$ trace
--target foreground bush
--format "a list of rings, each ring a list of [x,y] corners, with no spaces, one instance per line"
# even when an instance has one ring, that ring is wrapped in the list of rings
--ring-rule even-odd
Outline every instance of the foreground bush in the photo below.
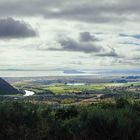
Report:
[[[101,103],[93,105],[85,106],[74,106],[60,107],[62,106],[55,107],[49,106],[42,104],[36,104],[36,105],[29,103],[22,103],[14,102],[4,103],[0,103],[0,140],[140,140],[140,103],[130,103],[127,101],[120,99],[116,101],[116,104],[111,104]]]

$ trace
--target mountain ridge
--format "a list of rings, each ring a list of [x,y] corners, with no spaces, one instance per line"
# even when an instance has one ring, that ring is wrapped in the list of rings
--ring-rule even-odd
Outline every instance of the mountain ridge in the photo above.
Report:
[[[0,95],[10,95],[19,94],[19,91],[11,85],[6,81],[4,79],[0,78]]]

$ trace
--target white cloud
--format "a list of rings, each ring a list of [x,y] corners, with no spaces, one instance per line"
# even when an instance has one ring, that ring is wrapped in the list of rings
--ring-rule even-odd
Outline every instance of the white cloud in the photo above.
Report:
[[[140,55],[140,50],[139,45],[135,45],[140,43],[140,39],[129,37],[123,37],[118,35],[122,33],[130,35],[140,34],[140,29],[139,25],[140,21],[139,15],[140,11],[139,8],[140,2],[135,3],[134,1],[130,0],[123,1],[119,0],[97,0],[84,0],[80,1],[70,0],[72,1],[56,0],[52,1],[52,0],[45,1],[41,0],[33,0],[29,1],[13,0],[9,2],[8,0],[2,0],[0,3],[0,15],[2,18],[11,17],[16,20],[24,22],[31,25],[34,30],[39,32],[39,36],[34,38],[23,39],[19,39],[15,37],[13,40],[4,39],[0,39],[0,68],[14,68],[37,69],[63,68],[67,67],[72,69],[73,67],[78,69],[85,68],[93,69],[99,67],[111,67],[113,68],[118,67],[123,68],[132,67],[139,67],[138,62]],[[74,47],[70,45],[69,46],[59,41],[64,39],[69,38],[73,41]],[[97,46],[105,49],[96,51]]]

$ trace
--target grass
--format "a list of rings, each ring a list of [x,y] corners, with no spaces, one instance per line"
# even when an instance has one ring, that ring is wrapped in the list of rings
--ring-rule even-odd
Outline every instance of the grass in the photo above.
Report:
[[[73,85],[75,86],[71,85],[70,86],[68,85],[61,85],[63,84],[59,85],[52,85],[47,88],[48,90],[52,91],[52,92],[57,94],[62,93],[69,93],[76,92],[74,93],[78,92],[82,92],[95,90],[99,91],[97,90],[105,90],[107,86],[108,87],[113,87],[126,86],[130,86],[132,84],[135,86],[136,85],[140,84],[140,83],[101,83],[99,84],[90,84],[82,86],[80,85]]]
[[[83,92],[93,90],[101,90],[105,89],[105,85],[103,84],[88,84],[90,85],[78,86],[80,85],[75,86],[69,85],[71,86],[67,85],[61,85],[57,86],[59,85],[55,86],[57,85],[52,85],[47,88],[48,90],[52,91],[52,92],[57,94],[62,93],[71,93],[75,92],[73,93],[79,92]]]

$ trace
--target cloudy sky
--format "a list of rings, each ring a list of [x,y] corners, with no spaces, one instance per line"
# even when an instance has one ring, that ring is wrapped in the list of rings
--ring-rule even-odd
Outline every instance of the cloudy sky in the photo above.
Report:
[[[35,70],[56,69],[95,69],[101,68],[117,69],[140,68],[140,0],[9,0],[0,0],[0,69],[31,69]]]

